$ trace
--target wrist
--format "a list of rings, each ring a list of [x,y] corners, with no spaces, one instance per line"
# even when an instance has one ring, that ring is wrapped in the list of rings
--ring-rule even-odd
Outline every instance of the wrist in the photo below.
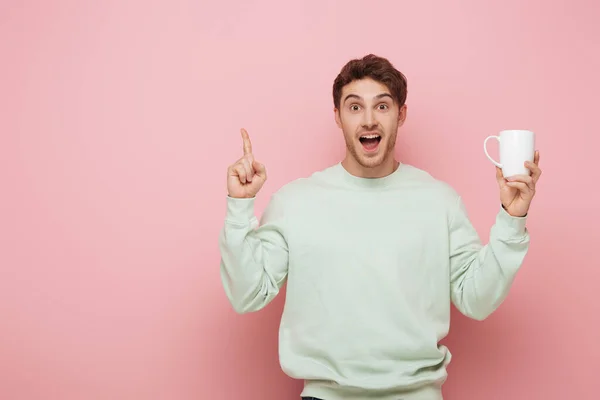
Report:
[[[256,197],[255,195],[247,195],[235,196],[228,193],[228,198],[235,199],[243,199],[241,200],[248,199],[252,199]]]
[[[243,224],[247,223],[254,218],[254,211],[255,199],[253,198],[235,197],[227,196],[226,203],[226,220],[231,223]]]
[[[507,214],[513,217],[518,218],[523,218],[527,216],[528,214],[528,212],[526,212],[523,214],[514,214],[509,211],[507,207],[503,204],[501,204],[502,207]]]

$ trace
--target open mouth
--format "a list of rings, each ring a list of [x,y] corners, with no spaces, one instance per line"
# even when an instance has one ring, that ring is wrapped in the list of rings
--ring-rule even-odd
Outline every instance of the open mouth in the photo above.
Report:
[[[379,144],[381,140],[382,139],[380,135],[376,134],[371,134],[367,135],[362,135],[359,139],[364,149],[369,152],[374,151],[377,149]]]

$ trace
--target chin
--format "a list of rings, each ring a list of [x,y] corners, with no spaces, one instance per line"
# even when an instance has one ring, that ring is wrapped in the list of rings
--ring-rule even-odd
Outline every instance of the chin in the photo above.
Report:
[[[372,157],[366,157],[362,156],[357,159],[357,160],[360,165],[366,168],[376,168],[382,165],[387,157],[382,156]]]
[[[374,168],[379,166],[384,163],[388,156],[389,156],[390,152],[387,148],[387,143],[382,141],[376,149],[369,151],[364,148],[360,142],[359,142],[355,148],[355,157],[360,164],[366,167]]]
[[[358,164],[366,168],[375,168],[381,166],[386,160],[389,156],[391,152],[387,152],[383,149],[379,149],[375,154],[364,153],[362,146],[359,147],[354,149],[353,155]]]
[[[346,138],[346,146],[350,156],[354,159],[354,162],[364,169],[375,169],[380,167],[386,163],[390,157],[393,157],[393,143],[388,142],[390,138],[382,137],[378,142],[376,147],[363,145],[363,141],[354,139]]]

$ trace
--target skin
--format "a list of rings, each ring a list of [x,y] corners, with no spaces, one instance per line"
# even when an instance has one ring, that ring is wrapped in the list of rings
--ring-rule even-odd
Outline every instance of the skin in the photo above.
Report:
[[[407,108],[406,104],[400,107],[394,101],[391,93],[385,85],[370,79],[364,79],[351,82],[343,88],[340,101],[340,108],[334,110],[336,124],[342,130],[347,150],[342,164],[349,173],[356,176],[367,178],[376,178],[386,176],[395,171],[399,164],[394,158],[394,151],[398,128],[403,125],[406,118]],[[370,133],[378,134],[382,137],[376,152],[367,152],[359,140],[360,136]]]
[[[523,164],[531,171],[531,175],[518,175],[506,178],[503,177],[501,168],[496,167],[496,176],[500,191],[500,199],[503,206],[510,215],[517,217],[524,217],[528,212],[532,201],[536,192],[536,185],[543,171],[539,168],[539,151],[536,150],[533,163],[528,161]]]
[[[267,179],[267,175],[265,166],[254,159],[251,142],[248,134],[245,129],[241,129],[241,133],[243,142],[243,156],[228,168],[227,177],[227,183],[228,193],[230,197],[239,198],[250,198],[255,197],[258,192],[262,187]]]
[[[338,127],[342,130],[347,150],[342,164],[349,173],[359,177],[370,178],[384,177],[394,172],[400,163],[394,158],[394,150],[398,129],[405,123],[407,112],[407,105],[400,106],[392,99],[390,89],[378,82],[367,78],[351,82],[343,88],[339,109],[334,109],[335,120]],[[536,191],[536,185],[542,172],[539,166],[539,151],[535,151],[534,162],[525,162],[525,166],[531,171],[531,175],[520,175],[504,178],[501,169],[496,167],[496,178],[498,183],[500,200],[507,213],[515,217],[523,217],[527,214]],[[246,130],[241,128],[243,147],[243,156],[227,168],[227,187],[229,196],[236,198],[254,198],[266,181],[267,175],[265,166],[254,159],[250,138]],[[373,152],[367,152],[359,141],[360,135],[375,133],[382,137],[377,150]]]

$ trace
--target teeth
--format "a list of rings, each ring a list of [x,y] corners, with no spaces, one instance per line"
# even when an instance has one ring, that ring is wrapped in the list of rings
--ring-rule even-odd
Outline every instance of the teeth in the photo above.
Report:
[[[365,136],[361,136],[361,138],[370,139],[374,139],[379,137],[379,135],[367,135]]]

